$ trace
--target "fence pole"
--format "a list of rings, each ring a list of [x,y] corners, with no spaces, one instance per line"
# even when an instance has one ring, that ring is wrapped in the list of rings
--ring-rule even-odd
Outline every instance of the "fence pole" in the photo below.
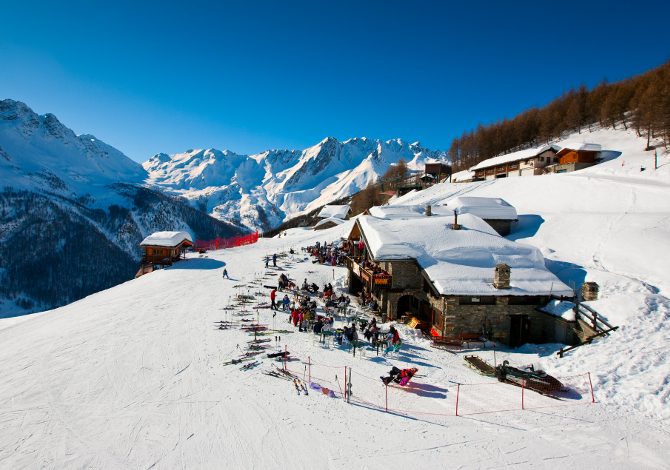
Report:
[[[589,371],[588,373],[588,377],[589,383],[592,399],[592,403],[595,403],[595,401],[593,389],[591,378],[591,375]]]
[[[308,356],[308,379],[311,384],[311,357]]]
[[[388,412],[388,384],[386,384],[385,387],[386,390],[384,391],[386,392],[385,405],[386,412]]]
[[[458,416],[459,416],[458,411],[459,402],[460,388],[460,384],[461,383],[457,384],[457,391],[456,402],[456,406],[455,415]]]
[[[347,368],[345,365],[344,370],[345,368],[344,375],[345,386],[344,391],[344,398],[346,402],[347,400]]]
[[[524,396],[525,384],[525,380],[522,380],[521,383],[522,388],[521,401],[521,409],[523,410],[525,409],[524,402]]]
[[[284,356],[284,369],[286,372],[287,368],[286,362],[287,358],[287,345],[285,345],[285,352],[283,356]]]

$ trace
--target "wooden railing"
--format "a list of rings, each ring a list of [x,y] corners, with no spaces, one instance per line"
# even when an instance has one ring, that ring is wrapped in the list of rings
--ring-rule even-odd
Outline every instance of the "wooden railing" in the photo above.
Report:
[[[390,288],[392,284],[392,276],[389,274],[384,272],[375,274],[374,271],[364,267],[356,261],[358,260],[351,257],[346,257],[346,261],[347,267],[365,283],[371,287],[375,286],[385,288]]]

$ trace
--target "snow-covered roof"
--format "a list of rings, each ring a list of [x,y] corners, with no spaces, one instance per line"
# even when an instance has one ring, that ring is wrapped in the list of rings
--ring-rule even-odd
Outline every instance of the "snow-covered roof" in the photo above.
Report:
[[[381,206],[374,206],[369,209],[370,215],[382,219],[414,218],[425,217],[426,205],[385,205]],[[453,215],[453,210],[445,207],[446,206],[434,206],[430,208],[433,215]]]
[[[144,239],[140,244],[142,246],[149,246],[151,245],[173,247],[179,245],[182,241],[187,240],[193,243],[193,241],[189,233],[181,231],[162,231],[160,232],[155,232]]]
[[[598,152],[602,150],[602,148],[600,144],[580,142],[571,141],[567,141],[562,143],[558,145],[560,147],[559,154],[565,151],[573,150],[578,151],[591,151]]]
[[[463,170],[452,174],[451,181],[454,182],[459,182],[463,181],[470,180],[475,176],[473,171],[467,170]]]
[[[331,223],[331,222],[337,225],[340,225],[346,222],[345,220],[335,217],[329,217],[324,219],[323,219],[316,223],[314,226],[315,229],[327,223]]]
[[[575,304],[573,302],[554,299],[550,301],[547,305],[539,309],[552,315],[563,318],[564,320],[571,321],[576,321],[576,315],[574,311]]]
[[[334,217],[340,219],[345,219],[350,210],[350,205],[327,205],[322,208],[317,217],[321,218],[325,218]]]
[[[459,215],[470,213],[487,220],[518,220],[516,209],[506,201],[500,198],[476,197],[463,196],[457,197],[448,201],[445,206],[452,210],[457,210]]]
[[[452,230],[453,216],[411,217],[400,219],[384,219],[371,216],[361,216],[358,221],[372,256],[378,261],[387,260],[415,259],[441,295],[518,295],[546,295],[551,294],[571,296],[573,292],[545,267],[544,258],[537,248],[516,243],[499,236],[486,222],[473,214],[464,214],[458,218],[461,230]],[[493,285],[494,267],[500,263],[505,263],[511,267],[510,289],[496,289]]]
[[[558,150],[558,146],[551,144],[553,145],[545,145],[540,147],[527,149],[503,155],[487,159],[470,168],[471,171],[490,167],[498,165],[532,158],[550,149]]]

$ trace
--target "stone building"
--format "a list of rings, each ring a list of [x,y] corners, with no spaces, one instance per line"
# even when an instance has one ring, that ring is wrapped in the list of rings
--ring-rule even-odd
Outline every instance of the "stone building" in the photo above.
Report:
[[[382,315],[392,320],[408,316],[416,317],[421,323],[422,328],[437,336],[455,336],[461,333],[478,333],[498,341],[514,346],[529,342],[552,342],[556,339],[557,318],[538,309],[555,296],[573,298],[573,291],[545,268],[543,255],[536,248],[515,243],[502,237],[480,218],[470,213],[459,215],[456,223],[454,215],[440,214],[440,206],[421,216],[403,214],[397,209],[378,217],[373,209],[370,215],[359,217],[348,238],[354,248],[348,260],[350,293],[365,292],[378,302]]]

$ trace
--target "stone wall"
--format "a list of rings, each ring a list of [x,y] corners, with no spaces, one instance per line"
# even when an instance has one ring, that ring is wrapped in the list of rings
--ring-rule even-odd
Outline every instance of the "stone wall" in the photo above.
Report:
[[[391,289],[420,289],[422,282],[422,277],[420,269],[416,262],[412,260],[406,261],[386,261],[380,263],[381,267],[387,271],[392,277]]]

